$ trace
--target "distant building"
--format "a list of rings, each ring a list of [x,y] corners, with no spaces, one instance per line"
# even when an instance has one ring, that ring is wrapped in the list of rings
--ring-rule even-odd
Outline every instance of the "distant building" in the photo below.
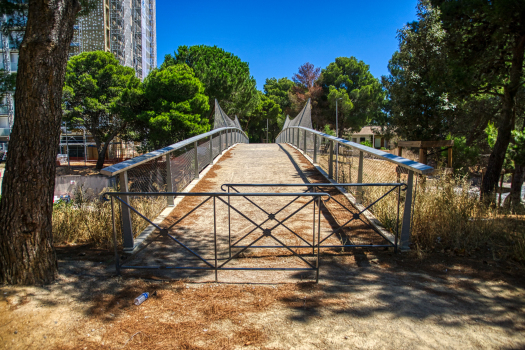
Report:
[[[70,48],[70,57],[87,51],[107,51],[112,52],[121,64],[134,68],[137,76],[142,80],[157,66],[156,33],[156,0],[98,0],[96,8],[87,16],[79,19],[74,27],[74,35]],[[0,68],[6,69],[5,74],[16,72],[18,67],[19,46],[25,32],[25,26],[18,26],[13,29],[11,35],[7,36],[0,35]],[[14,106],[13,91],[1,97],[0,112],[0,153],[6,150],[14,117]],[[8,21],[8,17],[4,15],[0,20],[4,23]]]
[[[382,134],[381,127],[375,126],[364,126],[359,132],[353,133],[347,133],[348,139],[353,142],[359,143],[367,141],[371,143],[375,149],[379,149],[384,148],[389,149],[390,144],[386,136]]]

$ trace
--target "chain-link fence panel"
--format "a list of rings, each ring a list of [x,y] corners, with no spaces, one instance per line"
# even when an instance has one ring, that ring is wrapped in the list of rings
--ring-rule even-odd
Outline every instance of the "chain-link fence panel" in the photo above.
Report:
[[[188,145],[188,146],[178,149],[170,153],[170,157],[171,169],[173,192],[180,192],[196,177],[195,166],[195,151],[193,145]]]
[[[199,172],[203,170],[204,168],[210,164],[210,159],[211,155],[210,150],[210,138],[206,138],[208,139],[204,139],[197,141],[198,145],[197,151],[198,157],[198,162]]]
[[[212,138],[212,142],[213,156],[214,158],[218,156],[220,152],[220,136],[219,134],[215,134]]]

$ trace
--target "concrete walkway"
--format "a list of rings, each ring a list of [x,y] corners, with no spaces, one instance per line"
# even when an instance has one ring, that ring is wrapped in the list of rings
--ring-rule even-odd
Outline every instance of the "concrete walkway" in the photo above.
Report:
[[[230,261],[229,257],[241,251],[243,246],[251,244],[258,246],[273,246],[283,244],[290,246],[307,245],[319,239],[313,236],[313,226],[317,225],[318,215],[314,218],[314,208],[311,196],[298,198],[283,196],[248,197],[252,202],[243,197],[230,197],[231,210],[228,216],[227,196],[215,199],[215,218],[213,197],[185,197],[174,209],[161,226],[169,229],[169,234],[206,260],[210,265],[215,265],[214,234],[214,217],[217,230],[218,255],[217,260],[218,265],[226,263],[225,267],[288,268],[307,268],[309,263],[315,266],[317,258],[313,248],[293,248],[304,260],[294,255],[289,248],[249,248]],[[221,185],[229,183],[258,184],[298,184],[315,182],[322,183],[327,182],[303,155],[291,147],[274,144],[240,144],[227,151],[190,192],[222,192]],[[154,233],[143,250],[125,264],[137,266],[182,266],[200,268],[207,267],[206,263],[168,237]],[[280,282],[313,278],[313,271],[219,271],[219,281],[227,282]],[[334,228],[347,221],[348,212],[336,214],[337,210],[329,211],[325,208],[320,215],[321,240],[331,234]],[[356,221],[348,231],[353,235],[353,239],[365,240],[369,243],[382,243],[383,239],[364,224]],[[188,277],[200,281],[210,281],[215,279],[214,271],[198,270],[171,270],[161,273],[176,278]],[[307,187],[238,187],[239,192],[254,193],[299,193],[305,191]],[[265,229],[272,229],[278,222],[268,218],[268,214],[275,214],[275,219],[283,221],[286,227],[278,226],[272,230],[272,237],[263,236],[262,230],[257,228],[254,223]],[[334,235],[327,239],[323,244],[338,245],[350,238],[343,233]],[[341,248],[323,249],[323,254],[341,254]],[[229,240],[241,247],[229,250]],[[344,203],[345,197],[332,191],[333,195],[339,195],[338,200]],[[345,205],[352,207],[347,200]],[[193,210],[192,214],[182,218]]]

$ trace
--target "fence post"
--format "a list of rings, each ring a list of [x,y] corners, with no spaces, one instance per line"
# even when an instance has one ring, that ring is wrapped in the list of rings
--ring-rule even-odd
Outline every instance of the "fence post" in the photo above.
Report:
[[[122,229],[123,247],[125,252],[132,252],[134,247],[134,239],[132,225],[130,208],[122,203],[121,204],[121,211]],[[129,192],[128,185],[128,177],[127,170],[119,174],[120,191],[125,193]],[[121,196],[122,201],[129,204],[129,198],[126,194]]]
[[[296,146],[299,150],[300,148],[300,130],[301,129],[297,128],[297,133]]]
[[[333,179],[333,148],[334,144],[333,140],[330,140],[329,153],[329,160],[328,158],[329,166],[329,178]]]
[[[307,151],[307,137],[306,139],[307,132],[308,131],[304,130],[304,143],[303,141],[304,147],[304,152],[306,155]]]
[[[317,134],[313,134],[314,139],[314,143],[313,158],[313,162],[317,164],[317,138],[318,140]]]
[[[166,171],[167,169],[166,176],[167,188],[167,192],[174,192],[173,187],[172,175],[171,170],[171,156],[169,152],[167,155],[166,153]],[[170,206],[174,206],[174,197],[172,196],[168,196],[167,199],[167,205]]]
[[[359,155],[358,173],[357,176],[357,183],[363,183],[363,172],[364,156],[364,152],[360,150]],[[356,202],[361,205],[363,194],[363,192],[362,187],[359,187],[357,191],[357,195]]]
[[[221,132],[220,130],[218,139],[219,143],[218,141],[219,145],[219,150],[218,154],[221,154],[222,152],[222,130]]]
[[[195,177],[193,178],[198,179],[199,177],[199,169],[198,152],[198,144],[196,140],[194,143],[194,153]]]
[[[408,250],[410,241],[411,231],[411,214],[412,206],[413,188],[413,184],[414,172],[411,170],[409,170],[408,176],[406,193],[404,211],[402,223],[402,228],[400,240],[400,250]]]
[[[211,166],[213,163],[214,156],[213,155],[213,135],[211,135],[210,138],[209,150],[210,154],[210,158],[209,160]]]

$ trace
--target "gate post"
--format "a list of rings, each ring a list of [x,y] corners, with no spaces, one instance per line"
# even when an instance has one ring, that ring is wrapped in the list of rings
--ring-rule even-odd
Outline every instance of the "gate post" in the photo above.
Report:
[[[199,170],[198,151],[198,144],[196,140],[194,143],[194,168],[195,174],[194,179],[198,179],[199,177]]]
[[[166,166],[167,174],[166,178],[167,186],[167,192],[174,192],[173,190],[173,186],[171,168],[171,157],[169,152],[166,156]],[[167,205],[170,206],[174,206],[174,197],[172,196],[168,196],[167,199]]]
[[[316,165],[317,163],[317,138],[318,140],[317,134],[313,134],[314,140],[314,144],[313,157],[313,161]]]
[[[333,179],[333,148],[334,144],[333,140],[330,140],[329,153],[329,160],[328,158],[329,166],[329,178]]]
[[[413,181],[414,173],[411,169],[408,174],[408,178],[407,185],[405,201],[404,211],[402,223],[402,227],[400,241],[400,250],[408,250],[410,241],[411,231],[411,211],[412,207],[413,187]]]
[[[122,203],[121,204],[122,235],[124,252],[132,253],[134,246],[134,241],[132,225],[130,208]],[[128,177],[127,170],[119,174],[120,191],[125,193],[129,192],[128,185]],[[121,196],[122,201],[129,204],[129,199],[127,195]]]

